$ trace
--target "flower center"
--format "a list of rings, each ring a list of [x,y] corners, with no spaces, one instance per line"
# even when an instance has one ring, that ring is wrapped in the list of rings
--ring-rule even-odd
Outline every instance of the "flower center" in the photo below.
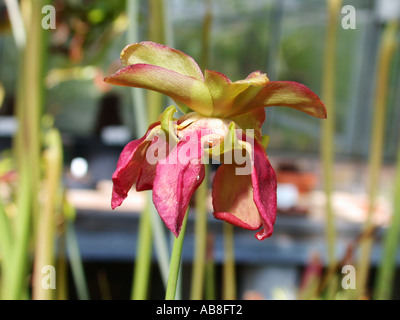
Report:
[[[203,146],[206,147],[211,148],[221,143],[229,133],[229,125],[232,120],[209,117],[204,117],[195,112],[193,112],[185,115],[178,120],[179,126],[184,128],[180,130],[178,129],[177,135],[180,140],[184,139],[188,136],[192,136],[195,132],[197,138],[199,133]]]

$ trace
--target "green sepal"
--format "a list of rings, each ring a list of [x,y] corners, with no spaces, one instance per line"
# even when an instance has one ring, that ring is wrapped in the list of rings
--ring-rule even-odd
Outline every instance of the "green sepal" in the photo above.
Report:
[[[263,149],[266,149],[269,143],[270,139],[271,138],[267,135],[263,135],[262,138],[262,142],[261,142],[263,147],[265,148]]]
[[[208,156],[214,157],[218,157],[222,154],[229,152],[236,149],[240,150],[244,148],[243,147],[241,143],[240,143],[235,130],[238,129],[235,123],[231,122],[228,127],[228,133],[224,140],[219,144],[211,148],[205,149],[204,151],[210,155]]]
[[[160,120],[161,124],[161,128],[164,132],[166,136],[167,142],[171,142],[171,138],[176,144],[179,140],[176,134],[176,124],[173,122],[177,120],[172,116],[177,112],[175,105],[174,107],[173,105],[169,107],[165,109],[165,110],[162,114]]]

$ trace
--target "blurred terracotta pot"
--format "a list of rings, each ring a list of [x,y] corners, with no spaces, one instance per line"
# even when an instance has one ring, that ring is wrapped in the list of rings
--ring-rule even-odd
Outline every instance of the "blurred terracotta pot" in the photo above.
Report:
[[[286,184],[291,184],[295,185],[300,193],[307,193],[314,189],[316,185],[317,181],[317,177],[314,173],[306,172],[302,172],[283,170],[278,170],[276,174],[277,176],[277,181],[279,185],[279,183]]]

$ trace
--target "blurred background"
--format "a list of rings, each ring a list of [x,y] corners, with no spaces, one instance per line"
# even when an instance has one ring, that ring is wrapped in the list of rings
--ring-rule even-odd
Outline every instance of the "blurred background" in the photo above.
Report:
[[[222,72],[234,81],[242,79],[255,70],[266,72],[270,80],[288,80],[300,82],[318,94],[328,107],[328,123],[288,108],[267,108],[263,132],[271,137],[267,151],[278,178],[278,214],[273,236],[259,243],[251,231],[235,228],[236,299],[351,298],[348,289],[340,287],[343,265],[357,265],[357,285],[363,288],[358,298],[400,299],[399,276],[400,254],[398,248],[400,228],[398,224],[400,189],[396,181],[400,127],[400,60],[398,22],[400,18],[400,2],[396,0],[249,0],[245,1],[169,0],[97,0],[11,1],[1,0],[0,5],[0,176],[1,222],[0,237],[1,281],[4,298],[29,298],[35,283],[35,261],[46,255],[57,269],[57,291],[50,297],[60,299],[127,299],[131,297],[132,277],[138,250],[138,230],[141,213],[146,206],[146,194],[132,191],[124,205],[114,212],[110,209],[111,178],[121,151],[126,143],[143,135],[143,123],[138,122],[137,111],[145,111],[152,106],[144,101],[144,90],[109,86],[102,79],[120,68],[119,55],[126,44],[147,40],[163,43],[189,54],[204,68]],[[212,283],[205,284],[206,297],[221,298],[224,257],[223,223],[213,218],[209,206],[206,278]],[[183,250],[181,281],[181,297],[187,300],[190,296],[195,240],[195,203],[193,203]],[[163,299],[164,293],[160,248],[154,242],[147,297],[151,299]],[[43,28],[51,23],[51,10],[41,10],[48,4],[55,9],[55,27]],[[171,102],[160,97],[161,110]],[[333,281],[337,284],[332,295],[328,289]],[[170,249],[171,239],[166,231],[166,246]],[[10,287],[15,288],[14,295],[4,294]],[[210,167],[210,185],[215,169]],[[354,20],[354,29],[345,27]]]

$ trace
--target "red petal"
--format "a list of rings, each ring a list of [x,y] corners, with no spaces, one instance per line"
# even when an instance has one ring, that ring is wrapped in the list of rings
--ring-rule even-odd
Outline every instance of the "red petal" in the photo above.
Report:
[[[277,187],[277,182],[274,170],[269,161],[265,151],[261,144],[255,141],[254,146],[254,169],[252,173],[253,199],[260,213],[263,223],[263,229],[256,234],[257,240],[262,240],[272,235],[274,223],[276,219],[277,203],[276,191]]]
[[[121,154],[117,166],[117,168],[112,177],[113,182],[112,203],[112,209],[114,209],[122,204],[122,203],[127,196],[128,192],[135,183],[140,173],[142,163],[145,159],[145,152],[150,142],[145,141],[145,137],[141,138],[141,139],[132,141],[126,145]]]
[[[153,189],[153,184],[155,176],[157,163],[151,163],[148,161],[143,161],[141,170],[140,175],[137,181],[136,186],[136,191],[142,191],[149,190]],[[151,146],[157,144],[157,148],[163,147],[167,155],[169,151],[169,146],[167,142],[161,137],[155,136],[151,142]],[[158,153],[154,155],[158,157]],[[154,151],[157,152],[157,150]]]
[[[112,208],[114,209],[122,204],[132,186],[136,183],[140,173],[142,165],[145,160],[145,154],[150,142],[145,140],[149,131],[160,123],[154,123],[149,128],[145,136],[140,139],[132,141],[126,145],[120,155],[115,172],[113,174],[112,178],[113,182],[112,201],[111,200]]]
[[[139,191],[151,190],[153,187],[153,183],[155,175],[156,165],[157,164],[151,164],[146,161],[145,160],[142,164],[141,172],[136,184],[136,190]]]
[[[213,182],[212,194],[214,213],[215,218],[223,220],[243,228],[253,230],[259,229],[262,224],[258,210],[253,200],[253,193],[251,183],[251,175],[236,175],[235,171],[237,167],[235,164],[222,164],[217,170]]]
[[[262,146],[255,140],[254,147],[254,166],[251,175],[236,175],[235,172],[237,166],[233,164],[222,164],[218,169],[214,178],[212,194],[213,198],[214,216],[218,219],[224,220],[240,227],[252,230],[256,230],[262,226],[264,228],[255,235],[258,240],[262,240],[272,235],[273,227],[276,217],[276,178],[275,173]]]
[[[183,140],[179,142],[175,148],[171,152],[164,160],[158,162],[156,168],[156,173],[153,186],[153,201],[157,210],[165,224],[174,234],[176,237],[179,235],[183,219],[188,207],[191,197],[203,180],[205,173],[204,166],[200,160],[202,153],[200,139],[196,138],[188,141]],[[186,150],[190,150],[191,154],[187,154]],[[196,163],[190,163],[192,158]]]

